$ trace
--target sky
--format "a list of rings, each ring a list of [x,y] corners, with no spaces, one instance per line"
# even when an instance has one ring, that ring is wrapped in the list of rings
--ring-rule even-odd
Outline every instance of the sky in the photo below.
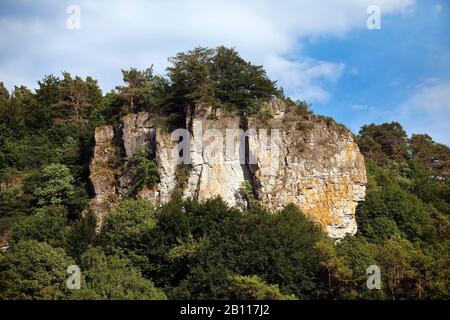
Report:
[[[245,59],[266,69],[270,77],[283,87],[286,95],[310,103],[315,113],[331,116],[357,133],[364,124],[399,121],[408,133],[428,133],[435,141],[450,145],[450,0],[444,0],[280,0],[276,1],[268,0],[133,0],[129,1],[73,0],[69,1],[43,0],[0,0],[0,79],[10,91],[16,84],[36,88],[38,80],[49,74],[60,75],[63,70],[83,77],[90,75],[97,79],[104,92],[109,91],[122,83],[121,70],[134,67],[143,69],[153,65],[156,72],[164,75],[168,62],[166,58],[198,46],[211,47],[222,45],[236,48]],[[367,21],[372,21],[373,12],[367,8],[375,5],[380,11],[380,28],[368,28]]]

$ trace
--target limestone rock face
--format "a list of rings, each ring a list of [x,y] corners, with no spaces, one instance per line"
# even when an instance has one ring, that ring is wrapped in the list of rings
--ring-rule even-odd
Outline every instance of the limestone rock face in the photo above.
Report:
[[[160,174],[160,181],[154,189],[145,188],[139,192],[139,196],[149,200],[158,205],[167,203],[170,200],[172,193],[177,186],[176,173],[177,164],[176,159],[175,142],[171,140],[171,137],[161,129],[156,129],[154,144],[155,154],[155,160],[159,168]]]
[[[113,142],[114,138],[114,131],[112,126],[105,126],[96,128],[95,133],[95,145],[93,159],[90,165],[90,178],[95,194],[92,204],[93,208],[97,213],[99,222],[103,219],[104,214],[108,211],[113,203],[116,193],[116,184],[115,171],[111,164],[111,163],[116,156],[116,149]]]
[[[220,120],[209,120],[203,114],[201,118],[197,115],[190,119],[192,127],[192,137],[190,145],[190,156],[192,169],[189,176],[186,187],[183,193],[184,198],[190,198],[201,200],[221,196],[224,201],[231,205],[245,205],[245,202],[239,190],[246,179],[249,179],[248,169],[239,153],[239,148],[244,146],[239,145],[238,141],[233,141],[234,145],[233,152],[229,153],[225,152],[225,145],[227,134],[227,130],[232,133],[240,129],[240,118],[230,116],[222,115]]]
[[[273,119],[268,124],[271,129],[279,129],[279,139],[263,151],[258,144],[258,136],[251,137],[249,143],[250,152],[256,156],[256,163],[249,166],[254,177],[255,189],[261,203],[267,207],[274,209],[279,209],[290,203],[296,204],[307,216],[323,225],[332,238],[343,238],[347,233],[355,234],[357,230],[355,218],[355,212],[358,202],[363,201],[365,194],[366,174],[364,160],[350,132],[334,124],[330,125],[325,121],[315,121],[309,123],[310,127],[299,130],[297,121]],[[249,119],[249,126],[257,126],[257,119]]]
[[[95,196],[92,201],[92,206],[100,223],[107,212],[121,199],[126,197],[133,180],[126,160],[121,166],[115,163],[120,157],[120,150],[124,150],[122,157],[126,159],[132,156],[139,148],[148,147],[159,167],[160,173],[160,181],[155,188],[145,188],[139,192],[138,196],[148,199],[157,205],[167,203],[176,185],[176,159],[173,154],[175,143],[171,141],[170,136],[159,128],[155,127],[148,113],[143,112],[135,114],[129,114],[123,117],[119,127],[106,126],[95,128],[95,142],[94,155],[90,167],[90,179],[94,190]],[[121,132],[120,139],[115,132]]]
[[[148,113],[129,114],[123,118],[120,128],[105,127],[97,128],[95,135],[96,144],[91,165],[91,179],[95,192],[93,206],[101,218],[117,200],[126,196],[126,188],[129,178],[123,168],[116,168],[112,165],[119,149],[123,151],[128,158],[140,147],[148,146],[152,152],[150,156],[159,165],[160,181],[155,188],[143,188],[137,195],[151,201],[156,205],[167,204],[175,188],[182,189],[183,197],[203,200],[220,195],[230,206],[246,206],[240,190],[244,182],[250,182],[259,201],[266,207],[274,210],[282,208],[291,202],[296,205],[311,219],[321,224],[331,237],[338,239],[356,233],[355,210],[358,203],[364,200],[365,193],[366,175],[363,157],[348,130],[332,121],[309,114],[293,114],[284,104],[276,100],[265,105],[271,116],[264,120],[261,116],[246,117],[228,114],[223,111],[200,107],[187,114],[186,127],[189,131],[188,150],[189,170],[184,173],[183,184],[178,174],[179,156],[176,146],[178,142],[172,141],[170,134],[161,128],[156,127]],[[115,137],[114,131],[121,132],[121,137]]]
[[[123,145],[125,152],[126,156],[130,157],[135,153],[136,149],[144,147],[149,147],[154,140],[156,131],[151,120],[149,118],[149,114],[145,112],[140,112],[136,114],[132,113],[128,114],[122,118],[122,135]]]

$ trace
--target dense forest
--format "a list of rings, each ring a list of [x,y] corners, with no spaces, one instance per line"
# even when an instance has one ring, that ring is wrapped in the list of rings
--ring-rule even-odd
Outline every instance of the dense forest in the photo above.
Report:
[[[94,128],[106,124],[114,124],[125,114],[144,110],[163,119],[168,126],[176,128],[184,119],[187,111],[202,103],[236,112],[270,117],[270,110],[260,109],[263,102],[277,97],[298,108],[308,109],[306,102],[295,102],[284,95],[282,88],[268,78],[263,68],[247,62],[233,49],[220,47],[213,49],[200,48],[171,57],[166,75],[155,75],[151,67],[146,70],[122,70],[124,84],[105,95],[92,77],[82,78],[63,71],[62,76],[47,75],[39,83],[34,91],[20,85],[10,93],[0,82],[0,241],[3,247],[0,253],[0,299],[446,299],[450,298],[450,149],[426,135],[414,134],[409,138],[399,122],[363,126],[355,138],[366,160],[368,180],[366,199],[357,208],[358,233],[335,243],[319,226],[311,221],[295,206],[289,205],[277,212],[268,211],[244,188],[249,205],[246,209],[229,207],[219,198],[201,202],[183,199],[175,192],[170,202],[158,208],[132,194],[107,215],[100,230],[96,230],[96,216],[88,206],[93,193],[89,180],[89,164],[92,157]],[[143,178],[138,187],[154,183],[158,173],[153,163],[142,155],[136,166]],[[66,287],[67,267],[75,264],[81,268],[81,290],[71,290]],[[382,272],[381,289],[369,290],[366,285],[369,265],[378,265]]]

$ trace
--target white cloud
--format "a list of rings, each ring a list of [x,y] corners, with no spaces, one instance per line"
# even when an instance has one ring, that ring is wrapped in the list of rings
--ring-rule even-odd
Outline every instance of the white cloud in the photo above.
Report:
[[[330,95],[325,84],[338,80],[345,68],[342,62],[322,61],[301,55],[301,42],[306,38],[315,38],[325,36],[341,36],[355,28],[366,28],[366,9],[374,0],[339,0],[317,1],[295,0],[283,1],[257,0],[212,0],[132,1],[95,1],[81,0],[77,2],[81,9],[81,30],[67,30],[66,25],[66,4],[48,0],[35,3],[23,0],[17,0],[23,12],[32,12],[25,16],[0,18],[0,45],[2,52],[0,63],[0,76],[10,89],[18,80],[30,86],[45,74],[58,73],[63,70],[82,75],[93,75],[105,89],[110,89],[121,82],[120,69],[132,66],[143,68],[153,63],[157,72],[164,72],[168,57],[180,51],[191,49],[196,46],[216,46],[222,44],[237,48],[245,58],[256,64],[264,65],[272,78],[279,80],[279,84],[295,97],[312,101],[326,101]],[[414,0],[376,0],[383,15],[400,13],[414,5]]]
[[[405,123],[409,133],[426,133],[433,137],[436,141],[450,145],[450,138],[448,134],[450,119],[450,82],[442,82],[437,79],[431,79],[418,86],[414,94],[399,106],[396,113],[400,122]]]
[[[286,92],[291,98],[309,101],[316,101],[323,102],[329,100],[329,94],[322,86],[324,82],[334,82],[339,79],[345,67],[343,63],[333,63],[315,60],[310,58],[301,58],[293,61],[277,56],[273,56],[268,58],[265,66],[281,84],[290,84]]]
[[[404,107],[412,108],[426,112],[450,112],[450,83],[434,83],[430,84],[424,84],[418,87],[418,91],[406,102]]]
[[[355,104],[350,106],[350,109],[357,111],[364,111],[371,110],[374,108],[366,104]]]

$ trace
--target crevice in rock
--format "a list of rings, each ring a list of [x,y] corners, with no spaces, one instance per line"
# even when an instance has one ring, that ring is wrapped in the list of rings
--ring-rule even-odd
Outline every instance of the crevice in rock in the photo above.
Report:
[[[126,153],[124,144],[123,133],[123,125],[121,124],[113,127],[114,134],[113,143],[115,147],[116,147],[118,152],[117,156],[121,158],[122,158],[126,157]]]
[[[244,176],[245,181],[248,181],[252,187],[253,194],[257,200],[258,198],[258,194],[257,190],[261,187],[257,180],[255,176],[255,172],[259,169],[257,164],[250,164],[250,151],[249,138],[246,134],[244,137],[244,145],[241,144],[242,140],[239,140],[239,158],[241,153],[241,148],[244,148],[244,163],[239,159],[240,161]],[[240,118],[240,128],[246,133],[249,127],[248,114],[243,114]]]

